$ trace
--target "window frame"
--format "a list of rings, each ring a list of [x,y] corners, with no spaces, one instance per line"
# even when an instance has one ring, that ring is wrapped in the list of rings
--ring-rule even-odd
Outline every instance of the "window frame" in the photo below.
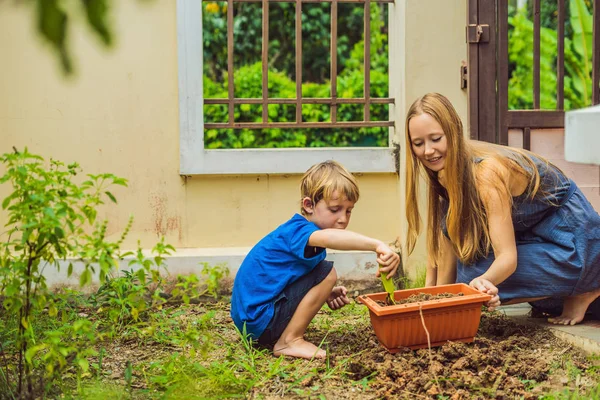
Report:
[[[203,51],[202,24],[203,1],[199,0],[177,0],[177,25],[179,111],[180,175],[263,174],[282,174],[303,173],[312,165],[327,159],[332,159],[341,163],[353,173],[397,173],[399,169],[398,146],[392,143],[395,128],[390,128],[389,147],[316,148],[239,149],[225,149],[209,150],[204,147]]]

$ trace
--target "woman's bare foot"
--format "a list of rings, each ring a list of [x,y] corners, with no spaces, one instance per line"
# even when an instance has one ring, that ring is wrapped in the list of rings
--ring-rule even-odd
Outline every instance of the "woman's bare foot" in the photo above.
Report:
[[[574,325],[582,321],[589,306],[594,300],[600,296],[600,289],[594,291],[585,293],[578,295],[565,298],[562,314],[560,316],[548,319],[548,322],[555,324],[568,325]]]
[[[286,343],[280,340],[274,346],[273,354],[276,356],[284,355],[294,357],[309,359],[322,359],[326,357],[326,353],[325,350],[319,348],[313,344],[304,340],[303,338],[298,338]]]

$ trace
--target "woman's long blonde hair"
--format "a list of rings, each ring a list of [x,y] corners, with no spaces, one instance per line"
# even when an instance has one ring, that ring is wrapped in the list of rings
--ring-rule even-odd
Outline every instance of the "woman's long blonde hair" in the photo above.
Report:
[[[468,264],[481,257],[486,257],[491,249],[491,242],[485,209],[477,187],[492,187],[504,198],[508,198],[512,205],[508,176],[498,171],[491,174],[476,173],[482,164],[474,162],[475,158],[493,158],[497,160],[509,170],[522,174],[529,179],[527,194],[533,198],[540,188],[540,176],[535,164],[527,151],[464,139],[462,121],[453,106],[446,97],[437,93],[428,93],[414,102],[409,109],[406,119],[406,212],[408,223],[408,230],[406,244],[408,254],[412,253],[421,230],[421,220],[418,205],[419,173],[424,173],[428,182],[428,211],[427,244],[429,255],[437,267],[440,257],[440,243],[443,233],[441,228],[443,215],[442,201],[449,203],[445,221],[449,237],[456,255],[463,263]],[[438,122],[446,136],[447,144],[447,151],[444,163],[445,187],[440,184],[437,173],[423,166],[419,159],[414,155],[410,138],[409,123],[412,118],[422,114],[428,114]]]

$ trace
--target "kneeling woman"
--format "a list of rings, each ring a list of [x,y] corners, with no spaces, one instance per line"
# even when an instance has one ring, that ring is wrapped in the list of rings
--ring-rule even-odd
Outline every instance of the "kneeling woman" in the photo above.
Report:
[[[408,222],[407,251],[411,253],[421,229],[421,223],[417,200],[419,171],[425,172],[428,188],[428,214],[427,241],[429,256],[427,271],[427,286],[461,282],[493,295],[488,305],[492,309],[501,304],[529,302],[543,310],[549,304],[562,303],[562,314],[548,321],[558,324],[572,325],[581,322],[587,312],[600,306],[600,271],[600,217],[575,183],[545,159],[528,151],[465,139],[461,120],[449,100],[438,93],[430,93],[416,100],[410,108],[406,119],[407,139],[407,169],[406,210]]]

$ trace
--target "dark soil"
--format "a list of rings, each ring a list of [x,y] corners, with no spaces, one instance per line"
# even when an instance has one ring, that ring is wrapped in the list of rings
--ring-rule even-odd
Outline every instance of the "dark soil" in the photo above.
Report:
[[[461,293],[456,294],[454,293],[443,293],[437,294],[423,293],[419,293],[410,296],[404,299],[398,300],[395,302],[398,304],[414,303],[419,302],[434,300],[463,296],[465,294]]]
[[[408,349],[396,354],[390,354],[380,346],[369,324],[352,332],[347,332],[340,336],[329,334],[328,339],[329,348],[335,354],[334,361],[356,354],[348,366],[350,378],[356,381],[374,375],[372,384],[373,398],[392,399],[399,398],[490,399],[535,399],[542,394],[569,388],[574,391],[576,382],[584,388],[588,385],[595,388],[598,384],[595,368],[585,356],[558,339],[549,331],[538,327],[518,325],[500,313],[483,314],[478,333],[473,343],[449,343],[441,347],[413,351]],[[351,398],[357,395],[345,397],[335,389],[332,398]],[[593,378],[583,374],[589,369]],[[360,398],[371,398],[365,392]]]
[[[389,306],[394,305],[414,303],[448,298],[464,296],[464,293],[443,293],[437,294],[423,293],[419,293],[410,296],[406,298],[395,300],[395,304],[390,304],[387,302],[377,301],[375,302],[381,306]]]

